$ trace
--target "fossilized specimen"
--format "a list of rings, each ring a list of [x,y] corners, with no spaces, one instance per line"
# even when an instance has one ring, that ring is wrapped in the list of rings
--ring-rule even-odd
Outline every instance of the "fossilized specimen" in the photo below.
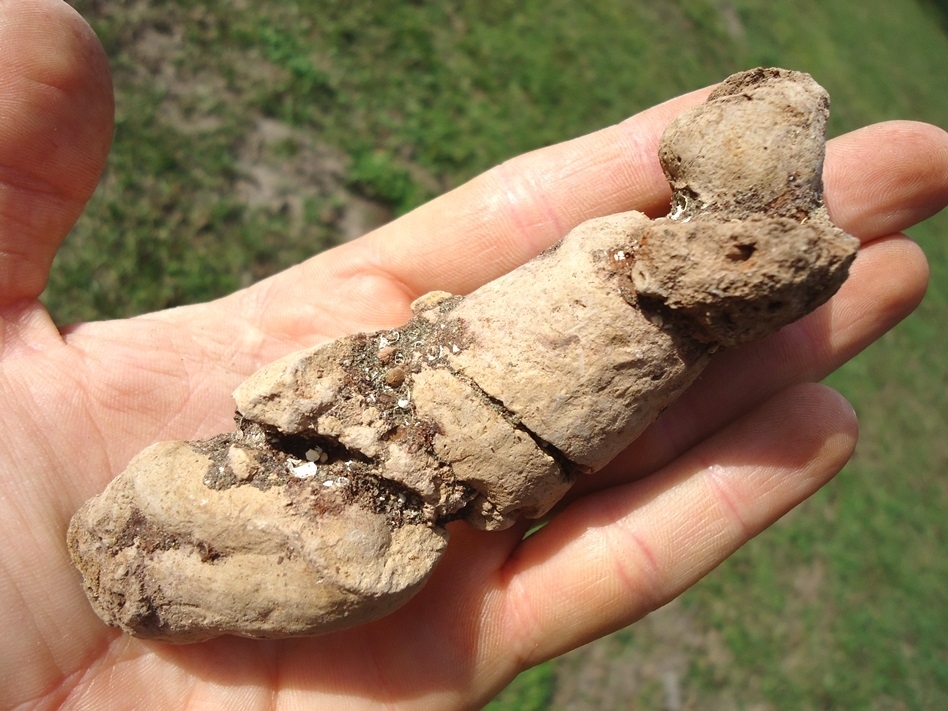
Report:
[[[256,373],[236,390],[237,430],[205,441],[156,443],[138,455],[104,493],[86,503],[71,521],[67,542],[93,606],[104,620],[138,636],[174,641],[196,641],[223,634],[270,637],[318,634],[379,618],[401,605],[423,585],[448,543],[444,523],[461,518],[482,529],[503,529],[521,517],[539,518],[557,502],[575,479],[600,469],[640,434],[697,377],[715,350],[766,336],[825,302],[845,279],[859,242],[830,224],[823,205],[821,178],[829,97],[808,75],[776,69],[758,69],[732,76],[705,103],[674,120],[662,139],[659,157],[673,190],[671,215],[654,221],[635,211],[589,220],[533,261],[464,297],[436,291],[413,303],[414,317],[401,328],[347,337],[283,358]]]

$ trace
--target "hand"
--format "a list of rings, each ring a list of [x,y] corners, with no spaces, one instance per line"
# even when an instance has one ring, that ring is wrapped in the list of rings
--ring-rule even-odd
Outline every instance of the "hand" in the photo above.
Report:
[[[630,209],[664,212],[669,194],[655,156],[659,133],[673,116],[704,98],[705,91],[681,97],[594,134],[514,159],[374,233],[220,301],[114,322],[83,324],[59,332],[37,300],[55,251],[94,188],[107,152],[113,115],[106,62],[92,33],[64,3],[0,3],[0,162],[0,419],[0,631],[0,697],[9,707],[24,704],[111,707],[252,709],[301,705],[310,708],[456,708],[482,704],[522,669],[632,622],[682,592],[742,544],[825,483],[847,461],[857,436],[854,415],[842,397],[812,382],[826,375],[905,316],[922,297],[928,272],[921,251],[897,232],[938,211],[948,200],[948,134],[929,126],[903,122],[873,126],[831,142],[826,165],[826,202],[836,222],[863,240],[864,248],[840,294],[816,313],[763,342],[721,355],[696,387],[605,471],[580,483],[545,529],[523,541],[524,527],[488,534],[453,523],[450,550],[425,589],[402,610],[376,623],[326,637],[279,642],[229,638],[183,647],[137,641],[103,625],[91,611],[66,553],[64,528],[81,502],[102,490],[136,452],[155,440],[206,437],[232,427],[231,390],[257,367],[289,351],[349,332],[396,326],[406,321],[413,298],[435,288],[463,294],[531,258],[585,218]]]

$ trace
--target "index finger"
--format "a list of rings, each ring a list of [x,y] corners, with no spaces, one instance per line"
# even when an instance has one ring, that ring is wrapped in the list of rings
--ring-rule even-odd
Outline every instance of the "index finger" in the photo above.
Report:
[[[663,129],[679,113],[702,102],[710,90],[704,89],[675,98],[635,115],[625,121],[584,136],[518,156],[503,163],[369,235],[354,245],[378,268],[389,273],[417,295],[436,288],[462,295],[526,262],[564,236],[573,227],[590,218],[633,209],[652,214],[666,212],[670,193],[656,154]]]
[[[593,217],[634,209],[655,216],[667,210],[670,192],[657,157],[658,143],[667,124],[682,111],[703,101],[710,89],[704,89],[671,100],[597,132],[513,158],[352,244],[346,263],[359,269],[374,269],[400,283],[410,298],[435,289],[464,294],[524,263],[554,243],[578,224]],[[945,132],[936,127],[909,121],[893,121],[860,129],[828,142],[825,176],[828,208],[839,226],[866,241],[902,230],[936,213],[945,204],[948,183]]]

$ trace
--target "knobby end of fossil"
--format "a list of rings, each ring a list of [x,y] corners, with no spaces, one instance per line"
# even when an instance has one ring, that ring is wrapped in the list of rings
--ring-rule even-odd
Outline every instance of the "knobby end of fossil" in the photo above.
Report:
[[[829,299],[845,280],[860,243],[831,223],[824,208],[822,177],[829,96],[808,74],[775,68],[758,68],[731,76],[712,92],[705,103],[681,114],[667,129],[660,143],[659,158],[673,191],[670,217],[655,222],[643,237],[632,272],[633,283],[644,303],[686,315],[703,339],[728,348],[756,340],[802,317]]]
[[[682,113],[667,128],[660,143],[659,156],[664,171],[673,191],[671,218],[682,221],[726,215],[731,219],[743,219],[757,213],[803,221],[822,205],[822,175],[826,125],[829,113],[829,95],[809,74],[782,69],[760,68],[733,75],[716,88],[705,103]]]
[[[646,308],[668,309],[690,321],[698,338],[725,347],[733,347],[762,338],[799,319],[827,301],[842,286],[858,250],[859,240],[820,219],[800,223],[790,218],[755,216],[745,220],[681,222],[658,220],[647,230],[632,268],[632,281]],[[772,288],[761,289],[761,284],[773,284]]]

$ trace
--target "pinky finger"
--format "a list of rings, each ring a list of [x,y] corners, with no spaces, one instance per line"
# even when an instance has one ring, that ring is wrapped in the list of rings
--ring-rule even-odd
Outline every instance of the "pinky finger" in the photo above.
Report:
[[[581,498],[520,545],[504,567],[500,633],[492,636],[518,667],[528,667],[634,622],[689,588],[741,546],[828,482],[848,460],[855,446],[857,426],[852,408],[841,396],[824,386],[808,384],[786,390],[701,444],[653,476]]]

